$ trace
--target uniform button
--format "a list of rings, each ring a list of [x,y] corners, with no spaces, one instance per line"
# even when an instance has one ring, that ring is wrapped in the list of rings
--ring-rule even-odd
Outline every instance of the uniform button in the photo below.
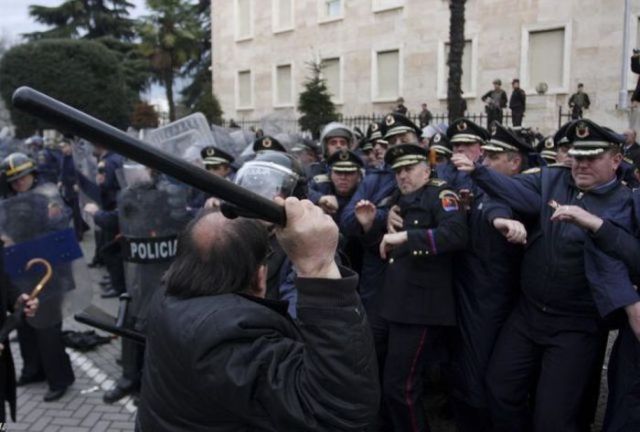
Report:
[[[394,260],[394,258],[390,258],[389,260],[389,264],[393,264]]]
[[[425,251],[425,254],[428,255],[429,253],[429,251]]]
[[[418,220],[414,220],[414,225],[418,225],[419,221]]]
[[[418,253],[417,251],[413,251],[413,255],[415,256],[419,254]]]

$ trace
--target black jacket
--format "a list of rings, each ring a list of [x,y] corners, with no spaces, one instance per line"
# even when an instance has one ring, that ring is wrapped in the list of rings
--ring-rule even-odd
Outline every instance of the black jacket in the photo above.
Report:
[[[356,292],[357,275],[343,268],[343,280],[299,279],[295,282],[299,293],[297,326],[286,314],[286,303],[233,294],[201,297],[184,300],[168,296],[158,296],[150,311],[144,374],[138,414],[138,425],[143,432],[182,431],[363,431],[374,418],[380,401],[374,350],[369,326]]]
[[[408,242],[393,250],[390,257],[385,276],[385,282],[377,302],[381,316],[390,321],[409,324],[428,325],[456,325],[455,303],[453,289],[453,252],[464,249],[467,243],[468,235],[465,211],[459,203],[455,194],[444,186],[445,182],[440,180],[431,180],[427,185],[414,193],[399,197],[396,203],[400,208],[400,213],[403,218],[403,228],[408,234]]]
[[[516,88],[518,89],[514,89],[510,97],[509,104],[509,108],[513,111],[525,111],[526,107],[526,93],[520,88]]]

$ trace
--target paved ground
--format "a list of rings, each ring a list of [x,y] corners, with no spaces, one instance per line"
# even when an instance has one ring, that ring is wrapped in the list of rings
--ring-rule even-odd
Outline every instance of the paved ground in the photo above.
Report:
[[[116,338],[108,344],[99,346],[96,350],[84,354],[68,349],[76,376],[75,383],[61,400],[50,403],[43,402],[42,398],[47,389],[44,383],[34,384],[18,388],[18,423],[8,423],[6,431],[87,432],[108,432],[133,431],[136,408],[131,399],[127,398],[113,405],[107,405],[102,402],[102,396],[105,390],[110,389],[120,373],[120,368],[116,362],[120,355],[120,340]],[[441,418],[443,398],[441,394],[428,397],[428,410],[433,432],[452,432],[456,430],[449,421]],[[93,304],[110,313],[115,315],[117,307],[117,299],[101,299],[98,282],[105,273],[103,269],[90,271],[91,279],[85,282],[94,290]],[[592,431],[599,431],[606,401],[606,369],[602,384],[602,389],[596,422]],[[65,321],[64,329],[82,331],[90,328],[76,322],[70,318]],[[13,342],[11,346],[18,374],[22,363],[17,343]],[[85,256],[92,257],[93,245],[86,235],[87,239],[83,245]]]

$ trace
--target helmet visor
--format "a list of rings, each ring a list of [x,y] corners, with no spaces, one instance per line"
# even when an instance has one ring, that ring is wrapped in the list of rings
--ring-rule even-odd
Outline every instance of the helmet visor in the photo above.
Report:
[[[299,179],[299,176],[291,170],[280,165],[269,162],[259,161],[255,162],[251,161],[244,164],[236,174],[235,183],[243,187],[268,199],[272,199],[278,196],[285,198],[292,195]]]

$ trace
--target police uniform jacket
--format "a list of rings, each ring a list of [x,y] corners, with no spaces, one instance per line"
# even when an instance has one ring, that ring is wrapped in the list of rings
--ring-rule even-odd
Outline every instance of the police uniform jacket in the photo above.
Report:
[[[115,153],[108,152],[98,160],[98,168],[105,174],[105,181],[99,186],[100,194],[100,200],[103,210],[114,210],[117,206],[117,195],[120,190],[120,186],[117,180],[116,171],[123,167],[123,157]]]
[[[631,227],[631,191],[617,179],[594,190],[582,191],[574,184],[570,169],[562,166],[550,166],[534,170],[535,172],[514,177],[508,177],[478,165],[471,176],[488,194],[502,199],[517,212],[538,218],[530,231],[528,238],[521,271],[521,286],[525,298],[544,312],[560,316],[584,318],[598,318],[596,303],[606,309],[601,303],[600,292],[620,289],[620,274],[628,275],[623,263],[602,253],[597,263],[585,259],[585,245],[589,235],[582,229],[573,224],[556,222],[549,220],[555,210],[547,204],[552,200],[564,205],[577,205],[594,214],[604,217],[610,217],[623,227]]]
[[[445,182],[438,180],[431,180],[427,185],[415,192],[403,196],[398,194],[394,201],[400,208],[400,214],[403,218],[403,230],[407,231],[409,241],[391,251],[380,299],[376,303],[383,318],[390,321],[409,324],[451,326],[456,324],[455,302],[453,288],[453,252],[464,249],[468,239],[466,215],[455,194],[445,186]]]
[[[238,294],[226,294],[185,299],[168,296],[157,296],[151,309],[142,386],[137,422],[141,432],[284,431],[365,431],[376,416],[379,400],[379,387],[373,342],[366,316],[356,294],[357,275],[341,268],[343,278],[338,280],[316,279],[297,279],[298,298],[298,326],[286,315],[286,304]]]
[[[342,212],[339,226],[342,233],[347,236],[359,238],[363,245],[364,251],[362,261],[362,268],[360,282],[360,291],[363,301],[367,302],[379,288],[382,285],[386,264],[380,257],[378,247],[379,233],[386,231],[386,223],[391,196],[396,188],[395,173],[386,165],[384,168],[370,170],[362,181],[351,199]],[[366,236],[355,215],[355,207],[358,202],[364,199],[368,200],[376,205],[377,210],[373,226]]]

